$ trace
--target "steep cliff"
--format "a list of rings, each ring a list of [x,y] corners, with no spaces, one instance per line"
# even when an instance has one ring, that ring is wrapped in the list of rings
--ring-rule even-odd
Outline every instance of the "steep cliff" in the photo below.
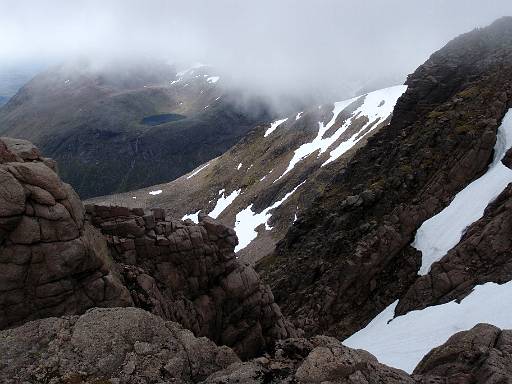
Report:
[[[363,150],[359,150],[323,193],[297,221],[273,255],[262,261],[260,266],[265,280],[270,284],[284,313],[309,334],[324,332],[342,337],[348,336],[362,327],[386,307],[404,295],[415,281],[422,262],[422,254],[411,246],[417,230],[423,222],[445,208],[457,193],[485,172],[492,159],[497,130],[512,101],[512,18],[503,18],[488,27],[462,35],[434,54],[407,79],[408,89],[397,103],[390,125],[373,136]]]

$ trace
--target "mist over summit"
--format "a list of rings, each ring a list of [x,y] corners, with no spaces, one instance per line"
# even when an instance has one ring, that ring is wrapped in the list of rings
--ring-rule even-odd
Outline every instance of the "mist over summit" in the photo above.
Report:
[[[485,26],[498,17],[512,13],[512,4],[506,0],[494,0],[491,6],[479,0],[431,1],[349,1],[345,0],[295,1],[291,0],[246,2],[231,0],[206,1],[194,0],[185,2],[156,0],[65,1],[53,0],[38,2],[27,0],[1,0],[0,5],[0,69],[5,62],[40,60],[57,63],[79,56],[85,56],[99,65],[112,60],[128,61],[155,58],[187,63],[201,62],[213,66],[232,81],[233,85],[248,92],[262,94],[277,101],[283,97],[295,97],[340,99],[354,96],[363,92],[402,83],[407,75],[454,36],[480,26]]]

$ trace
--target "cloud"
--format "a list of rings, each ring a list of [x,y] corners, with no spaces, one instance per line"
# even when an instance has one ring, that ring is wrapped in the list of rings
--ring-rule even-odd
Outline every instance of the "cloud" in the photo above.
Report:
[[[190,0],[184,1],[162,0],[0,0],[0,65],[20,61],[61,61],[77,56],[87,56],[99,62],[114,59],[130,60],[160,58],[181,62],[206,62],[231,78],[234,85],[251,90],[279,96],[283,95],[350,94],[361,87],[400,82],[432,53],[458,34],[486,25],[502,15],[512,15],[512,3],[508,0],[479,1],[475,0],[262,0]]]

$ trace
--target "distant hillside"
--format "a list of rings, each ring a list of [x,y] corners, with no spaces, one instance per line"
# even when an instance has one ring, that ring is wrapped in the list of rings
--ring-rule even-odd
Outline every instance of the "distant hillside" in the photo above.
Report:
[[[99,69],[84,63],[72,63],[53,68],[38,75],[21,89],[0,111],[0,134],[31,140],[39,146],[44,154],[59,161],[61,174],[64,180],[72,184],[83,198],[128,190],[174,179],[226,151],[259,122],[267,121],[271,118],[257,102],[249,103],[250,107],[241,106],[236,102],[241,98],[236,94],[227,92],[222,86],[222,80],[208,67],[196,67],[178,73],[169,65],[154,63],[113,65]]]
[[[364,146],[367,140],[389,122],[393,108],[398,98],[405,90],[406,86],[395,86],[329,105],[311,107],[265,125],[259,126],[225,154],[200,166],[194,171],[174,181],[135,191],[92,199],[89,201],[100,204],[118,204],[136,207],[167,207],[175,217],[188,217],[196,221],[199,213],[207,214],[234,228],[241,242],[236,249],[242,259],[254,262],[273,251],[276,242],[283,238],[286,232],[297,218],[325,188],[326,184],[340,173],[356,150]]]

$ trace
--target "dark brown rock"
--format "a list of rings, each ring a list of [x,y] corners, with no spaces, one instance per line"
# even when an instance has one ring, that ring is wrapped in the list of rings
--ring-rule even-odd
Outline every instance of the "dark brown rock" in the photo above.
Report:
[[[13,148],[17,152],[5,157],[16,161],[0,163],[0,329],[43,317],[83,313],[86,309],[96,306],[124,306],[133,304],[128,291],[121,283],[111,268],[111,263],[105,239],[90,225],[83,226],[85,212],[79,198],[70,187],[62,183],[54,171],[46,166],[38,151],[28,142],[12,140],[2,139],[5,148]]]
[[[135,304],[166,319],[178,322],[198,336],[207,336],[217,343],[230,346],[243,358],[257,355],[270,348],[276,340],[294,335],[294,330],[284,319],[269,288],[261,283],[259,277],[251,266],[240,264],[235,257],[234,250],[237,240],[234,231],[208,217],[202,217],[199,224],[180,222],[165,214],[165,210],[153,209],[150,214],[115,207],[87,206],[89,220],[105,235],[114,258],[121,266],[121,270]]]
[[[512,379],[512,331],[506,330],[502,331],[498,328],[487,324],[479,324],[470,330],[457,333],[441,346],[434,349],[425,356],[415,369],[414,374],[428,378],[432,381],[421,381],[427,383],[432,383],[435,378],[439,378],[437,382],[469,384],[498,383],[510,383]],[[440,381],[441,378],[447,381]]]
[[[367,145],[353,156],[345,170],[334,177],[329,185],[290,230],[275,252],[260,263],[259,268],[263,278],[271,287],[284,314],[309,335],[323,332],[343,338],[357,331],[390,304],[404,295],[416,280],[422,255],[410,246],[420,225],[448,205],[456,194],[484,172],[491,160],[498,126],[512,103],[512,18],[505,18],[490,26],[461,36],[433,55],[407,79],[408,89],[398,101],[389,126],[382,129],[369,139]],[[435,284],[445,291],[450,276],[439,274]]]
[[[7,217],[22,214],[25,209],[25,198],[22,185],[5,169],[0,169],[0,217]]]
[[[471,225],[466,231],[460,242],[440,260],[432,265],[428,274],[418,277],[399,302],[395,311],[398,316],[413,310],[422,309],[428,306],[441,304],[456,300],[461,300],[472,291],[475,286],[489,282],[493,282],[501,284],[512,280],[512,260],[510,256],[512,248],[512,240],[510,236],[512,232],[512,183],[486,208],[482,218]]]
[[[33,144],[30,141],[8,137],[0,137],[0,140],[4,143],[6,148],[12,153],[16,156],[20,158],[24,161],[43,160],[40,152],[38,148]],[[11,158],[10,162],[17,161],[13,158]]]
[[[21,183],[37,186],[47,191],[52,194],[55,199],[65,199],[67,195],[62,182],[56,173],[41,162],[32,162],[26,163],[17,162],[13,163],[9,163],[7,168]]]
[[[0,364],[0,382],[7,384],[16,384],[24,382],[65,384],[74,383],[124,383],[128,384],[173,382],[182,383],[196,383],[204,379],[212,373],[239,361],[234,352],[226,347],[219,347],[205,338],[195,338],[191,332],[182,328],[179,324],[168,322],[143,310],[134,308],[115,308],[111,309],[94,309],[81,316],[71,316],[60,318],[52,318],[30,322],[18,328],[2,331],[0,335],[0,349],[2,353]]]
[[[211,375],[204,383],[209,384],[221,384],[244,383],[264,384],[269,382],[310,384],[314,383],[353,384],[412,384],[416,383],[409,375],[402,371],[380,364],[374,356],[363,350],[355,350],[344,346],[336,339],[322,336],[309,339],[290,339],[279,342],[273,354],[245,363],[236,363]]]

